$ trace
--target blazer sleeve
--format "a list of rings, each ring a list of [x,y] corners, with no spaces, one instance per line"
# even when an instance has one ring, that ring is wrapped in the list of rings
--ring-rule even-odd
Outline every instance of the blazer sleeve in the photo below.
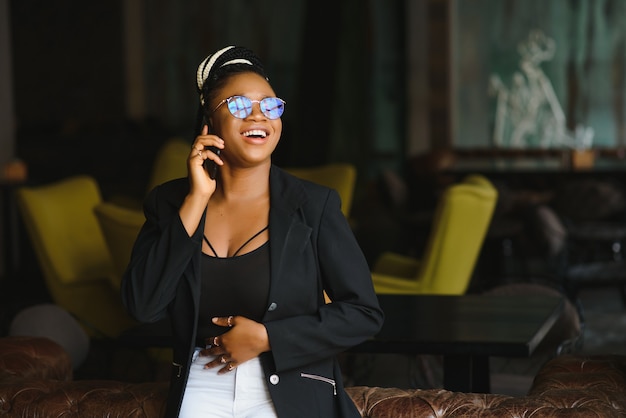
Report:
[[[194,236],[188,236],[178,212],[180,202],[170,199],[167,187],[159,186],[151,191],[144,202],[145,223],[139,233],[132,250],[131,259],[123,277],[121,286],[123,302],[131,315],[141,322],[153,322],[165,317],[168,306],[175,296],[177,287],[188,269],[193,268],[193,255],[201,250],[204,217]]]
[[[340,209],[340,198],[334,190],[328,189],[320,214],[306,217],[308,221],[314,220],[312,239],[317,260],[318,269],[323,288],[331,298],[332,302],[318,306],[315,311],[265,323],[268,333],[275,365],[278,371],[286,370],[331,357],[374,336],[381,328],[384,317],[375,293],[368,264],[346,219]]]

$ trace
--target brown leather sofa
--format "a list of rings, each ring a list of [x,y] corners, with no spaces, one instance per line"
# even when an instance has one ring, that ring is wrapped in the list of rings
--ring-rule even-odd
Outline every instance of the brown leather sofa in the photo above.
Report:
[[[348,387],[348,391],[364,418],[470,417],[509,417],[521,418],[568,417],[626,417],[626,356],[603,356],[585,357],[566,355],[550,361],[540,370],[528,395],[524,397],[513,397],[504,395],[459,393],[435,389],[426,390],[368,387]],[[166,382],[130,383],[108,380],[72,380],[71,359],[60,346],[49,339],[34,337],[0,337],[0,417],[158,417],[163,413],[167,389]]]

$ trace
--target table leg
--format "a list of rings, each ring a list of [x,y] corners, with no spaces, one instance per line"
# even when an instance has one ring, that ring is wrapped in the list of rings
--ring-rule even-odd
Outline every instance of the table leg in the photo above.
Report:
[[[490,385],[489,360],[488,356],[470,355],[446,355],[444,358],[444,388],[451,391],[481,393],[490,393]]]

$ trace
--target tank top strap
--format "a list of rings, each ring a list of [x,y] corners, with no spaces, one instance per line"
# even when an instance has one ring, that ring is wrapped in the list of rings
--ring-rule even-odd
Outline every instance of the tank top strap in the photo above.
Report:
[[[269,225],[267,225],[251,237],[238,248],[233,255],[233,257],[237,255],[245,246],[262,233],[266,230],[268,229]]]
[[[206,236],[207,235],[203,235],[204,240],[207,244],[213,253],[215,257],[219,257],[213,246],[212,246],[210,242]]]
[[[249,243],[258,236],[269,228],[269,225],[267,225],[251,237],[238,248],[233,255],[234,258],[248,243]],[[215,256],[215,257],[219,257],[216,251],[206,236],[207,235],[203,235],[204,240],[207,244]]]

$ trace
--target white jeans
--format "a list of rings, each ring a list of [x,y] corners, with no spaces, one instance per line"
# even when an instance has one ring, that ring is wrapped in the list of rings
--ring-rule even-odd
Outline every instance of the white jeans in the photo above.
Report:
[[[255,358],[240,365],[232,371],[221,375],[216,374],[222,368],[203,369],[204,365],[212,360],[213,356],[198,356],[198,347],[194,354],[180,412],[179,418],[277,418],[273,403],[266,385],[264,373],[259,358]]]

